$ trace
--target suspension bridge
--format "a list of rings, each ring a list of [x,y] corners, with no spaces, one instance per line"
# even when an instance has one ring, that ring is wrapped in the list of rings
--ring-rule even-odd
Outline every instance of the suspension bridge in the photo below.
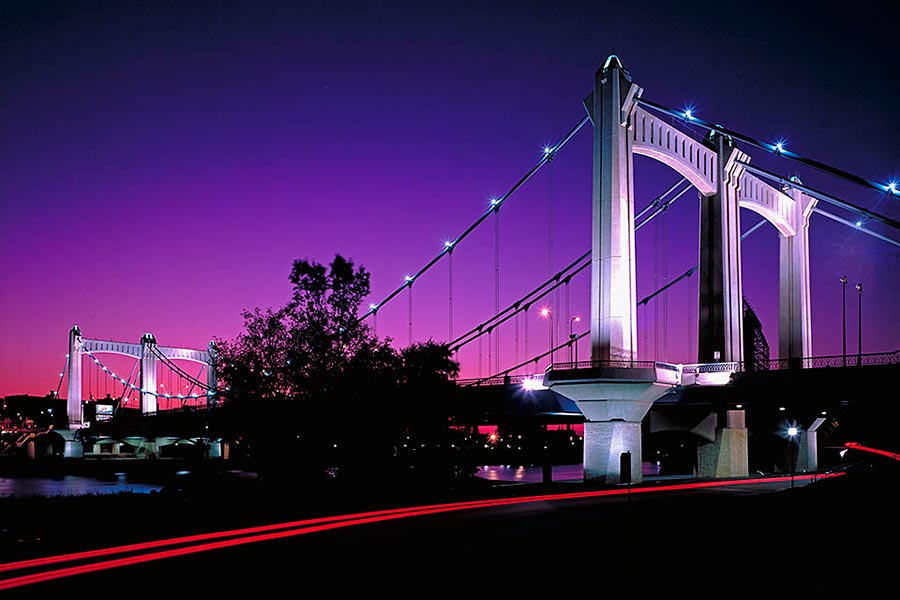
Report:
[[[783,141],[767,142],[697,117],[691,109],[677,110],[647,98],[617,56],[611,54],[596,73],[591,91],[581,102],[584,113],[504,194],[489,199],[489,205],[459,234],[443,242],[439,251],[361,315],[379,334],[378,315],[406,310],[407,342],[414,343],[413,292],[430,279],[447,279],[447,343],[464,368],[479,375],[459,380],[460,386],[508,385],[511,381],[552,393],[576,406],[585,419],[584,478],[606,481],[641,481],[641,425],[654,403],[680,389],[729,384],[735,374],[755,369],[808,369],[836,359],[840,368],[864,365],[862,349],[839,357],[826,358],[813,356],[810,290],[810,218],[816,214],[896,247],[900,242],[883,230],[898,230],[898,221],[802,182],[799,177],[751,163],[755,154],[764,154],[891,198],[900,198],[897,181],[875,182],[788,150]],[[73,430],[82,425],[83,360],[93,361],[95,374],[121,386],[121,399],[134,399],[145,413],[183,405],[208,405],[217,401],[213,344],[204,350],[161,347],[149,333],[138,344],[84,339],[76,326],[70,333],[68,363],[68,416]],[[547,173],[548,275],[501,305],[500,214],[544,169]],[[584,131],[592,131],[590,248],[559,267],[554,245],[553,167],[565,148]],[[741,243],[768,222],[778,233],[778,358],[752,356],[744,325],[746,311],[742,277]],[[659,220],[692,189],[699,204],[698,262],[669,281],[667,268],[663,283],[639,299],[636,233],[654,223],[654,245],[660,242]],[[454,329],[454,256],[493,223],[493,285],[482,286],[493,298],[476,300],[482,307],[493,303],[493,312],[458,334]],[[688,279],[696,282],[696,320],[688,318],[690,358],[678,360],[667,354],[668,342],[648,344],[639,352],[638,311],[654,302],[657,308],[671,290]],[[704,454],[709,476],[747,475],[747,432],[742,409],[714,416]],[[644,156],[675,172],[678,180],[640,209],[636,206],[634,156]],[[528,322],[537,318],[547,322],[548,338],[536,353],[528,350]],[[136,360],[131,374],[113,372],[97,355],[114,352]],[[582,284],[584,312],[573,314],[568,305],[576,282]],[[865,357],[868,362],[898,364],[897,351]],[[164,391],[158,386],[160,366],[177,381]],[[760,220],[742,232],[741,209],[754,213]],[[191,375],[175,361],[192,361],[202,365],[199,373]],[[803,440],[814,450],[816,423],[809,423]],[[809,450],[807,467],[815,468],[815,452]],[[666,255],[664,239],[662,252],[655,248],[654,259]],[[654,336],[667,334],[656,322]],[[446,276],[436,270],[443,263],[447,266]]]

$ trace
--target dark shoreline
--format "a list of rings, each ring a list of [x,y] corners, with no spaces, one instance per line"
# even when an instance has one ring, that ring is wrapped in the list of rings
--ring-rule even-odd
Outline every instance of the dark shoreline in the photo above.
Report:
[[[68,466],[67,475],[84,474],[97,478],[97,469],[114,474],[126,468],[129,477],[162,483],[160,492],[143,493],[127,492],[73,496],[0,498],[0,563],[159,539],[324,516],[434,503],[592,490],[605,487],[582,482],[563,482],[516,484],[493,482],[472,475],[451,481],[418,480],[388,481],[383,478],[355,482],[319,481],[316,485],[266,481],[228,461],[206,461],[199,465],[184,460],[102,461],[98,465],[91,460],[58,464],[0,464],[0,475],[47,477]],[[755,526],[778,529],[780,523],[827,529],[835,542],[868,545],[867,539],[896,521],[894,497],[900,463],[887,460],[848,471],[844,476],[820,480],[792,490],[750,494],[708,494],[672,499],[686,518],[728,520],[740,513],[748,532]]]

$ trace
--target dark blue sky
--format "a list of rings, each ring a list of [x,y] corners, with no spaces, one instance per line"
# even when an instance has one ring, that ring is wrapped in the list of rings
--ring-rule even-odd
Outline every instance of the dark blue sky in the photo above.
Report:
[[[555,142],[579,120],[596,71],[611,52],[618,55],[647,99],[676,108],[693,103],[702,118],[768,142],[784,137],[792,151],[878,182],[900,177],[900,120],[896,113],[900,76],[895,32],[900,16],[897,3],[861,1],[830,8],[823,3],[521,2],[6,2],[0,5],[0,199],[0,327],[0,394],[43,393],[57,385],[69,327],[77,323],[87,337],[135,341],[148,330],[164,345],[202,347],[213,337],[231,338],[241,329],[240,309],[279,305],[287,299],[290,264],[297,257],[328,263],[337,252],[372,272],[372,302],[379,302],[483,213],[491,195],[500,195],[538,161],[542,145]],[[864,283],[864,352],[900,348],[898,248],[814,214],[811,226],[814,354],[840,354],[840,275]],[[501,212],[501,307],[541,283],[549,271],[548,176],[543,170],[510,199]],[[590,135],[586,128],[553,160],[553,238],[557,269],[590,248]],[[692,191],[638,235],[639,298],[697,263],[697,201]],[[456,336],[494,313],[494,224],[486,223],[454,253],[453,332]],[[690,362],[696,343],[696,281],[688,280],[639,314],[640,356]],[[777,234],[767,225],[749,237],[743,249],[745,294],[763,322],[773,355],[777,354]],[[442,263],[413,287],[414,339],[445,339],[449,333],[448,267]],[[753,161],[859,205],[900,219],[897,200],[751,149]],[[502,356],[478,359],[476,344],[460,355],[464,375],[486,374],[524,356],[525,322],[517,343],[511,326],[501,330]],[[639,156],[635,166],[638,209],[676,180],[676,173]],[[404,293],[378,314],[378,333],[408,343],[408,302]],[[533,314],[528,321],[529,355],[547,348],[547,324]],[[586,312],[588,288],[586,282],[571,285],[566,319]],[[855,294],[848,312],[851,349],[857,341]],[[743,211],[745,230],[759,218]],[[898,232],[871,224],[896,239]]]

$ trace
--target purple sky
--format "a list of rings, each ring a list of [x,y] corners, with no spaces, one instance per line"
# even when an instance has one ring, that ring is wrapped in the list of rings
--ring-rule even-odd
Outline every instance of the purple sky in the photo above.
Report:
[[[900,8],[863,0],[831,10],[818,3],[755,2],[727,15],[715,3],[381,2],[225,2],[17,2],[0,7],[0,128],[3,160],[0,164],[0,396],[56,390],[72,324],[78,324],[86,337],[137,342],[143,332],[153,332],[161,345],[203,348],[214,337],[230,339],[242,329],[241,309],[281,305],[288,297],[290,263],[301,257],[327,264],[338,252],[372,273],[372,302],[380,301],[433,257],[539,160],[542,146],[556,141],[581,119],[595,71],[612,52],[618,55],[648,99],[677,109],[693,103],[699,117],[767,142],[785,137],[791,151],[881,183],[900,176],[900,77],[893,34]],[[811,225],[813,348],[816,355],[841,354],[841,275],[848,278],[848,350],[855,353],[858,339],[856,282],[863,282],[863,352],[900,349],[900,251],[894,246],[814,214]],[[545,280],[550,260],[548,171],[544,169],[505,203],[500,214],[500,306],[504,307]],[[556,269],[590,249],[590,133],[586,126],[552,162],[553,254]],[[698,203],[693,189],[638,234],[638,298],[697,264]],[[690,278],[638,312],[640,357],[690,363],[696,350],[696,278]],[[453,335],[459,335],[495,312],[493,218],[460,244],[453,256]],[[773,356],[777,356],[777,232],[766,224],[743,244],[744,292],[763,323]],[[502,327],[500,354],[474,342],[459,352],[463,377],[487,375],[521,360],[548,347],[548,324],[533,312],[526,321]],[[900,200],[749,148],[754,163],[898,220]],[[413,338],[446,340],[449,332],[448,265],[444,259],[413,287]],[[635,158],[636,209],[640,209],[679,178],[672,170],[642,157]],[[564,338],[571,317],[588,315],[588,271],[561,294],[555,319]],[[377,314],[377,334],[408,344],[408,297],[404,292]],[[753,212],[741,211],[744,231],[760,219]],[[872,229],[898,239],[898,231],[871,222]],[[819,206],[847,219],[850,213],[824,203]]]

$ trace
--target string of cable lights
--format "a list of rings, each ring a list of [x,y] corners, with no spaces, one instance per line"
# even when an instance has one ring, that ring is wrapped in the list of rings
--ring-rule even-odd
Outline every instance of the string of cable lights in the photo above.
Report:
[[[398,287],[379,302],[370,304],[369,309],[358,318],[361,321],[376,313],[404,290],[411,287],[415,281],[434,266],[443,258],[448,255],[467,237],[504,204],[512,195],[544,166],[558,151],[564,147],[589,120],[589,116],[585,116],[562,138],[553,146],[545,148],[539,161],[505,193],[499,197],[490,199],[490,206],[472,224],[453,240],[445,241],[441,251],[415,273],[405,276],[403,284]]]
[[[82,350],[88,357],[92,359],[99,369],[109,376],[129,387],[131,390],[138,391],[142,394],[149,394],[158,397],[170,399],[198,399],[217,395],[218,391],[211,389],[206,389],[204,393],[190,394],[178,394],[162,393],[142,388],[119,376],[100,361],[92,352],[88,350],[82,344]]]

